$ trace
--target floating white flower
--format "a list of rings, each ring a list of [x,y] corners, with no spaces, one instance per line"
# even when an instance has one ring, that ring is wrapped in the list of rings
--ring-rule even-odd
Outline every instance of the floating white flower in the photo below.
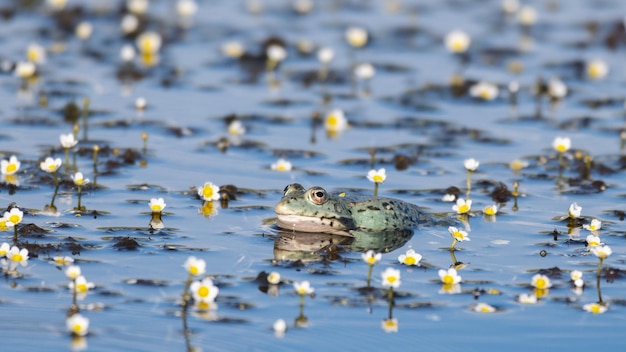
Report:
[[[93,31],[93,27],[92,27],[91,23],[84,21],[78,24],[75,29],[75,34],[79,39],[83,40],[87,40],[91,35]]]
[[[509,15],[513,14],[517,12],[519,8],[519,1],[517,0],[503,0],[501,5],[502,7],[503,12],[504,12]]]
[[[282,337],[285,333],[287,329],[287,325],[284,319],[279,319],[274,322],[273,327],[274,332],[277,337]]]
[[[246,130],[245,126],[243,124],[240,120],[233,120],[228,126],[228,133],[234,136],[239,136],[245,134]]]
[[[381,324],[382,329],[387,333],[396,332],[398,332],[398,322],[396,318],[391,318],[389,319],[384,319]]]
[[[533,7],[529,6],[524,6],[519,10],[518,17],[519,23],[525,26],[529,26],[534,25],[537,21],[537,13],[535,9]]]
[[[166,204],[163,198],[151,198],[149,204],[149,206],[152,212],[161,212],[165,209],[166,205]]]
[[[191,256],[185,261],[184,266],[184,268],[192,275],[196,276],[201,275],[205,273],[206,266],[206,262],[204,260],[196,258],[195,256]]]
[[[345,116],[343,111],[340,109],[334,109],[327,114],[325,118],[325,128],[327,132],[338,133],[344,131],[348,126],[348,122]]]
[[[364,46],[367,42],[368,38],[368,32],[364,29],[360,27],[351,27],[346,30],[345,35],[347,41],[351,46],[359,48]]]
[[[562,153],[566,152],[570,149],[571,145],[571,141],[570,138],[566,137],[556,137],[554,141],[553,142],[553,147],[557,152]]]
[[[68,149],[73,148],[78,142],[75,138],[75,137],[73,133],[70,133],[66,134],[61,134],[59,139],[62,147]]]
[[[596,232],[600,230],[602,225],[601,221],[597,219],[592,219],[591,223],[589,224],[584,224],[583,227],[585,229],[594,232]]]
[[[448,285],[452,285],[460,283],[462,281],[462,277],[458,275],[457,270],[454,268],[449,268],[448,270],[442,269],[438,271],[438,274],[442,283]]]
[[[456,204],[451,208],[459,214],[464,214],[468,213],[471,209],[472,200],[466,200],[462,198],[458,198],[460,199],[457,199]]]
[[[536,288],[542,290],[549,289],[552,285],[551,280],[545,275],[540,274],[536,274],[532,277],[531,281],[531,285]]]
[[[395,288],[399,287],[401,283],[400,278],[400,271],[396,269],[391,268],[387,268],[382,274],[382,286],[384,287]]]
[[[136,52],[133,46],[129,44],[126,44],[121,47],[120,52],[120,56],[121,60],[128,63],[134,60],[135,56],[136,56]]]
[[[56,256],[52,258],[52,263],[58,266],[68,266],[73,264],[74,263],[74,259],[72,257],[66,256]]]
[[[573,203],[572,203],[568,209],[568,213],[569,217],[574,218],[578,218],[581,216],[582,208],[575,202]]]
[[[499,91],[498,86],[494,84],[489,82],[482,81],[470,87],[469,92],[470,96],[475,98],[479,98],[485,100],[491,100],[495,99],[498,95]]]
[[[382,253],[377,253],[372,250],[368,250],[367,252],[361,254],[363,261],[369,265],[373,265],[380,261],[382,257]]]
[[[537,302],[537,297],[533,294],[523,293],[518,296],[518,302],[522,303],[523,304],[536,304]]]
[[[591,248],[592,247],[594,247],[602,245],[599,236],[598,236],[591,234],[586,237],[587,246]]]
[[[86,336],[88,333],[89,323],[89,319],[85,317],[80,314],[76,313],[66,319],[67,328],[73,335],[80,336]]]
[[[446,35],[445,40],[445,45],[448,51],[455,53],[462,53],[466,52],[469,47],[471,43],[471,39],[469,35],[465,32],[460,30],[454,30]]]
[[[67,276],[70,280],[74,280],[80,276],[81,276],[81,270],[79,266],[77,265],[71,265],[65,270],[66,278]]]
[[[275,271],[271,271],[267,276],[267,279],[268,283],[273,284],[279,284],[281,279],[281,274]]]
[[[148,9],[149,5],[149,1],[147,0],[127,0],[126,3],[126,7],[128,10],[130,12],[137,15],[142,15],[146,13]]]
[[[85,293],[89,291],[91,289],[95,287],[95,284],[92,282],[88,282],[84,276],[80,275],[70,282],[69,281],[68,287],[70,291],[74,291],[74,290],[78,293]]]
[[[62,160],[59,158],[53,159],[55,158],[47,157],[44,161],[40,163],[40,168],[44,171],[49,173],[53,173],[57,171],[58,169],[62,164]]]
[[[483,313],[492,313],[496,311],[496,308],[486,303],[482,303],[482,302],[473,306],[473,310],[476,312]]]
[[[465,169],[469,171],[474,172],[476,171],[480,163],[475,159],[474,158],[464,159],[464,165]]]
[[[280,158],[281,159],[278,159],[276,163],[271,164],[271,169],[277,171],[285,172],[293,170],[292,169],[292,164],[288,161],[284,159]]]
[[[23,217],[23,213],[19,208],[15,207],[13,207],[10,211],[6,212],[5,212],[4,216],[7,221],[7,226],[14,226],[18,224],[22,221]]]
[[[586,70],[587,76],[591,79],[598,80],[603,78],[609,73],[609,68],[605,61],[598,59],[587,62],[586,66]]]
[[[386,176],[387,177],[385,168],[381,168],[377,170],[373,169],[368,172],[367,177],[368,180],[375,183],[382,183],[386,180]]]
[[[451,225],[448,229],[449,232],[454,239],[460,242],[465,241],[470,241],[469,234],[465,231],[452,226]]]
[[[28,60],[37,64],[41,64],[45,63],[46,59],[46,52],[45,48],[35,43],[33,43],[28,46],[26,55]]]
[[[144,32],[138,36],[136,40],[136,45],[142,54],[155,54],[159,51],[162,44],[162,40],[160,34],[156,32]]]
[[[139,110],[145,110],[147,106],[147,99],[143,97],[137,97],[134,104],[136,109]]]
[[[197,194],[205,201],[209,201],[218,200],[220,199],[219,188],[219,187],[210,182],[206,182],[203,186],[198,188]]]
[[[8,243],[5,242],[0,245],[0,257],[5,257],[8,253],[9,252],[11,247]]]
[[[87,178],[84,178],[84,174],[83,176],[82,172],[76,172],[76,173],[71,175],[71,177],[73,181],[76,186],[83,186],[89,183],[91,181]]]
[[[241,57],[244,53],[245,51],[244,47],[242,43],[237,41],[229,41],[231,42],[224,43],[221,47],[221,51],[224,56],[236,59]]]
[[[587,304],[583,305],[583,309],[588,312],[595,314],[601,314],[607,311],[608,309],[606,305],[597,303],[589,303],[591,304]]]
[[[20,62],[16,63],[14,70],[14,72],[17,77],[24,78],[29,78],[34,76],[36,72],[36,67],[35,63],[28,61],[26,62]]]
[[[64,8],[66,6],[67,2],[67,0],[46,0],[46,3],[52,8],[56,10],[60,10]]]
[[[568,88],[567,87],[560,79],[556,78],[551,78],[548,83],[548,94],[554,99],[562,99],[566,96],[568,92]]]
[[[357,65],[354,69],[354,73],[357,78],[365,80],[371,79],[375,74],[375,69],[373,65],[369,63],[362,63]]]
[[[17,158],[17,157],[13,155],[8,159],[10,160],[4,160],[4,159],[0,161],[0,172],[4,175],[12,175],[16,174],[19,170],[21,165],[21,163]]]
[[[201,300],[207,302],[213,302],[217,296],[219,292],[219,288],[215,286],[210,278],[206,278],[200,281],[194,281],[190,286],[190,290],[192,293],[195,300]]]
[[[445,202],[454,202],[456,200],[456,196],[453,194],[445,194],[442,198],[441,200]]]
[[[596,246],[591,248],[590,251],[599,258],[603,260],[604,259],[605,259],[612,254],[612,250],[609,246],[605,245],[600,245],[602,246]]]
[[[196,14],[198,9],[198,8],[197,4],[195,0],[178,0],[176,6],[177,12],[179,16],[185,18],[190,17]]]
[[[282,46],[280,45],[274,44],[269,46],[268,46],[266,50],[266,54],[269,60],[270,60],[277,63],[282,61],[287,57],[287,53],[286,49]]]
[[[408,265],[414,265],[418,266],[421,259],[422,259],[422,255],[418,253],[417,253],[412,249],[408,249],[405,253],[398,256],[398,261],[403,264]]]
[[[26,265],[29,258],[28,251],[26,248],[19,249],[17,246],[12,246],[8,253],[6,255],[7,259],[9,259],[12,263],[17,264],[24,266]]]
[[[334,52],[332,48],[328,47],[323,47],[319,49],[317,53],[317,57],[318,59],[321,63],[326,65],[330,63],[334,57]]]
[[[496,215],[498,211],[498,208],[496,204],[492,204],[494,205],[490,205],[486,206],[483,210],[483,213],[486,215]]]
[[[301,295],[302,296],[306,295],[311,294],[314,292],[314,288],[310,286],[310,282],[308,281],[304,281],[300,282],[295,282],[294,284],[294,288],[297,294]]]
[[[575,287],[578,288],[580,288],[584,286],[583,274],[581,271],[577,270],[573,270],[570,274],[570,277],[573,282]]]

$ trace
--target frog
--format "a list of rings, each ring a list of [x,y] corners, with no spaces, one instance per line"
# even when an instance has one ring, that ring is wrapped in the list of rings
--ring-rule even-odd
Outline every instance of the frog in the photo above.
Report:
[[[282,198],[274,207],[277,218],[277,226],[282,229],[294,231],[351,235],[356,231],[363,232],[383,232],[412,229],[429,222],[431,218],[416,205],[398,199],[385,197],[358,195],[349,195],[344,192],[331,194],[321,187],[316,185],[306,190],[301,184],[293,183],[285,187]]]

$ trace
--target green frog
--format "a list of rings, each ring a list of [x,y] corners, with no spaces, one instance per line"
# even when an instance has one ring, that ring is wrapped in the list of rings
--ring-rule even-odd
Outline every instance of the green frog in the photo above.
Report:
[[[377,232],[412,229],[421,224],[430,222],[430,217],[417,206],[397,199],[383,197],[361,196],[355,195],[349,196],[344,193],[330,194],[323,188],[317,186],[306,189],[300,184],[295,183],[287,186],[281,199],[275,207],[278,227],[288,230],[303,232],[311,232],[341,234],[350,234],[354,231]]]

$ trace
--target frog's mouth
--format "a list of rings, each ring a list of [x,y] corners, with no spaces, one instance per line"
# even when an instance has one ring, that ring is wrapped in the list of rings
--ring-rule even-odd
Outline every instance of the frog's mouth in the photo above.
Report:
[[[285,214],[277,213],[277,226],[283,229],[302,232],[319,233],[325,233],[349,235],[348,231],[354,228],[354,225],[352,219],[344,217],[334,217],[330,218],[318,217],[314,217],[292,214]]]

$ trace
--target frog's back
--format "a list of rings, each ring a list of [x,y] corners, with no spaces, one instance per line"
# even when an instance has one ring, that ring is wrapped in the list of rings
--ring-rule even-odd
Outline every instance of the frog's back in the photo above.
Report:
[[[396,229],[400,230],[405,229],[414,228],[431,222],[430,217],[421,210],[418,206],[398,199],[382,197],[354,196],[344,197],[345,206],[351,211],[354,222],[357,228],[368,231],[380,231],[392,229]]]

